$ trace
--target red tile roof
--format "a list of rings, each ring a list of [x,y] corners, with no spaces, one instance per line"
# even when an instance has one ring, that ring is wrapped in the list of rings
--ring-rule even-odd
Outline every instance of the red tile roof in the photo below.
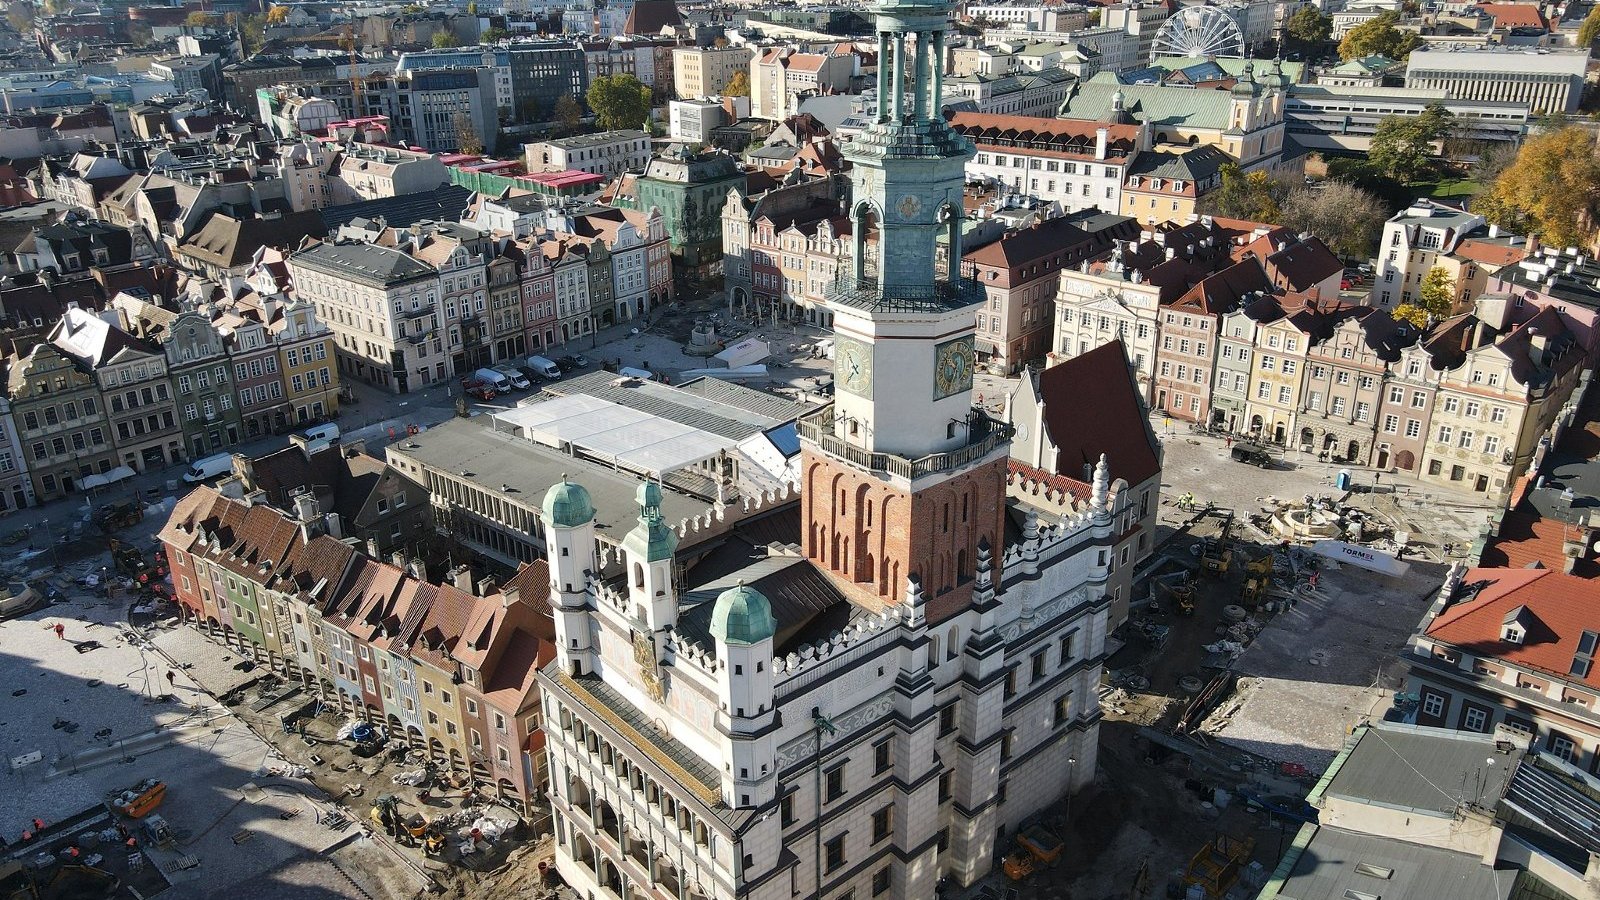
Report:
[[[1505,29],[1521,27],[1538,28],[1547,28],[1548,24],[1537,5],[1524,3],[1480,3],[1478,7],[1495,20],[1495,27]]]
[[[1058,450],[1057,472],[1070,477],[1081,475],[1084,464],[1094,465],[1103,452],[1107,457],[1111,477],[1125,479],[1133,487],[1159,474],[1161,467],[1156,441],[1150,429],[1121,341],[1114,341],[1045,369],[1038,376],[1038,388],[1044,407],[1043,419],[1051,440]]]
[[[1498,241],[1490,241],[1475,239],[1464,239],[1456,247],[1455,254],[1483,265],[1499,268],[1521,261],[1526,255],[1526,245],[1514,246]]]
[[[1547,569],[1475,569],[1468,570],[1462,581],[1463,587],[1483,583],[1476,595],[1447,607],[1427,628],[1424,634],[1478,656],[1494,659],[1600,689],[1600,667],[1594,667],[1583,678],[1569,673],[1583,631],[1600,631],[1600,620],[1593,612],[1600,607],[1600,581]],[[1525,611],[1525,638],[1519,645],[1501,639],[1502,623],[1520,607]]]

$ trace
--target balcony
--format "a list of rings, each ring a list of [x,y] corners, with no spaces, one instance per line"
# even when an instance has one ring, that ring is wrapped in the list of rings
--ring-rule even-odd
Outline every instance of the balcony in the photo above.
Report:
[[[901,286],[885,291],[876,279],[844,276],[834,281],[828,301],[872,312],[901,313],[942,313],[974,306],[985,302],[986,296],[982,287],[975,278],[968,277],[936,282],[929,286]]]
[[[1008,442],[1012,435],[1011,425],[992,419],[976,409],[969,417],[966,442],[960,447],[913,459],[890,453],[870,451],[845,441],[833,434],[834,412],[831,405],[799,420],[798,427],[801,438],[813,444],[824,452],[857,466],[873,471],[880,471],[908,481],[956,469],[981,459]]]

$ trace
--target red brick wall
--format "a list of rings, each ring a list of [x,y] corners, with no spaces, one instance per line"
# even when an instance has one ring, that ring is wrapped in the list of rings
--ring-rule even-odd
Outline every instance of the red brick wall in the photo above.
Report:
[[[908,575],[917,573],[930,599],[969,583],[976,569],[977,546],[981,538],[989,539],[999,580],[998,561],[1004,549],[1005,457],[910,495],[873,476],[806,449],[802,461],[802,548],[807,557],[838,576],[859,598],[898,603]]]

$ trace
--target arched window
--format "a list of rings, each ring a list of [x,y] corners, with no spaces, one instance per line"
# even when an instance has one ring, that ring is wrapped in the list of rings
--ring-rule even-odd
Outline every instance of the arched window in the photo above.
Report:
[[[640,563],[636,562],[633,564],[634,576],[633,582],[635,587],[644,587],[644,569]]]

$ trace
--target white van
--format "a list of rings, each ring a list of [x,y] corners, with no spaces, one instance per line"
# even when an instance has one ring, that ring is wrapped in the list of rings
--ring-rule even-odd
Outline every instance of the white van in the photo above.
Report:
[[[625,366],[618,369],[618,374],[625,377],[634,378],[646,381],[651,381],[655,380],[655,376],[651,371],[634,367],[627,367]]]
[[[308,441],[330,441],[337,440],[341,434],[338,425],[334,423],[325,423],[310,426],[300,432]]]
[[[561,378],[561,370],[556,363],[544,357],[536,355],[531,355],[526,359],[526,364],[545,378],[552,380],[557,380]]]
[[[509,365],[494,366],[494,371],[500,373],[509,383],[512,387],[518,390],[525,390],[531,387],[531,383],[526,375]]]
[[[482,383],[486,383],[498,393],[506,393],[512,389],[512,384],[504,374],[492,368],[485,367],[477,370],[473,373],[473,377]]]
[[[202,482],[232,471],[233,453],[219,453],[195,461],[182,477],[186,482],[193,483]]]

